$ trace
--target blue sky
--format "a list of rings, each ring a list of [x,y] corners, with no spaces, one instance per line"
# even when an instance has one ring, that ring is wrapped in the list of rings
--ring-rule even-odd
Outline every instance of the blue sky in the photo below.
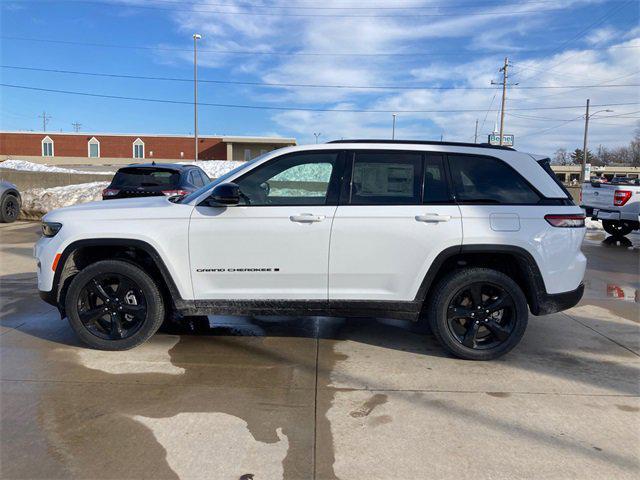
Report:
[[[491,88],[491,80],[500,81],[499,69],[506,55],[510,57],[512,81],[520,84],[508,90],[506,132],[515,134],[518,149],[550,154],[558,147],[573,149],[581,145],[584,108],[556,109],[560,107],[583,105],[587,97],[594,104],[630,104],[593,108],[615,110],[594,116],[590,130],[590,147],[623,145],[630,140],[640,115],[640,68],[639,2],[632,0],[531,0],[498,2],[483,0],[373,0],[365,3],[354,0],[247,0],[238,2],[230,0],[137,0],[1,1],[1,64],[7,66],[108,74],[191,79],[193,74],[192,33],[200,32],[199,77],[203,80],[280,84],[396,87],[371,89],[247,85],[201,82],[198,96],[202,103],[288,108],[293,110],[254,109],[200,106],[200,134],[295,136],[301,144],[314,141],[313,133],[322,132],[321,141],[344,137],[391,137],[392,110],[398,112],[397,138],[472,141],[476,118],[480,125],[479,137],[484,141],[495,124],[501,91]],[[0,128],[4,130],[42,130],[39,116],[44,109],[51,116],[48,131],[72,131],[72,122],[80,122],[85,132],[187,133],[193,132],[193,106],[110,99],[0,87]],[[0,68],[1,84],[88,93],[192,102],[192,82],[95,76]],[[609,84],[623,87],[527,89],[522,87],[552,87]],[[318,111],[311,110],[381,110],[386,113]]]

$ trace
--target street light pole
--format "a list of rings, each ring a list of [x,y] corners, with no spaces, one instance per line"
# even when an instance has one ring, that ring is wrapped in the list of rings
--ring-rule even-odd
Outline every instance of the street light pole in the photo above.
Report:
[[[392,140],[395,140],[395,131],[397,114],[393,113],[395,114],[392,114],[393,118],[392,129]]]
[[[314,133],[315,139],[315,143],[318,144],[318,138],[323,134],[319,133]]]
[[[600,110],[591,114],[589,113],[590,99],[587,99],[586,103],[585,122],[584,134],[583,145],[583,155],[581,167],[580,182],[581,184],[586,181],[586,165],[588,162],[588,135],[589,119],[599,113],[606,112],[610,113],[614,111],[609,109],[604,110]]]
[[[589,111],[590,99],[587,99],[586,102],[585,125],[584,131],[583,150],[583,155],[581,169],[580,182],[581,184],[585,181],[587,158],[588,129],[589,119]]]
[[[198,125],[197,96],[198,92],[197,69],[197,41],[203,37],[201,35],[196,33],[197,34],[193,34],[194,46],[194,143],[194,158],[197,163],[198,160]]]

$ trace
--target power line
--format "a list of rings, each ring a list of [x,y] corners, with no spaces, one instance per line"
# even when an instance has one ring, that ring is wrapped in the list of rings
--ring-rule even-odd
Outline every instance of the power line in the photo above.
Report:
[[[90,4],[111,7],[139,9],[163,11],[216,14],[220,15],[243,16],[291,17],[298,18],[302,17],[317,18],[408,18],[433,17],[453,17],[486,16],[498,17],[505,16],[524,15],[564,10],[565,6],[553,8],[512,11],[505,11],[494,9],[489,12],[479,12],[479,11],[459,13],[418,13],[396,14],[333,14],[335,13],[323,14],[293,13],[274,12],[226,10],[172,8],[150,5],[114,3],[96,0],[76,0],[71,3],[78,4]],[[34,3],[41,3],[41,0],[28,0]],[[514,3],[510,6],[517,6]],[[63,2],[66,0],[57,0]]]
[[[241,2],[233,4],[212,2],[182,2],[175,0],[155,0],[156,3],[186,5],[190,5],[204,7],[211,6],[218,7],[251,8],[284,9],[307,10],[413,10],[436,9],[466,7],[470,5],[475,6],[483,3],[478,1],[466,2],[457,2],[454,4],[441,4],[398,6],[380,6],[376,5],[360,6],[326,6],[322,4],[306,5],[291,4],[286,6],[282,5],[259,4],[247,2]],[[537,0],[535,1],[524,1],[516,3],[501,5],[501,7],[517,6],[527,4],[556,4],[557,0]],[[494,2],[487,2],[484,4],[494,6]]]
[[[411,86],[395,85],[356,85],[334,84],[313,84],[266,82],[239,81],[212,79],[199,79],[199,83],[206,83],[240,85],[271,87],[325,88],[347,89],[382,90],[496,90],[496,87],[449,86],[415,85]],[[75,75],[144,80],[163,81],[192,82],[192,78],[153,76],[80,71],[8,65],[0,65],[0,68],[28,71],[32,71]],[[512,86],[513,89],[554,89],[599,88],[640,87],[640,84],[616,84],[606,85],[596,84],[594,85],[573,85],[533,86]]]
[[[297,52],[242,50],[199,49],[199,52],[234,55],[265,56],[292,56],[313,57],[324,56],[347,57],[415,57],[466,56],[475,54],[478,52],[461,50],[453,51],[425,52],[382,52],[370,53],[348,52]],[[192,52],[192,48],[162,47],[158,46],[128,45],[73,41],[15,36],[0,35],[0,39],[7,40],[36,42],[87,47],[161,51]],[[555,49],[528,49],[518,50],[514,53],[544,53]],[[640,44],[630,46],[613,46],[606,49],[633,49],[640,48]],[[494,51],[487,54],[500,55],[505,51]]]
[[[484,112],[484,109],[446,109],[442,110],[438,109],[420,110],[395,110],[359,109],[351,108],[343,109],[301,107],[291,107],[259,105],[208,103],[199,101],[199,105],[223,108],[254,109],[261,110],[292,111],[329,112],[362,113],[454,113]],[[186,101],[140,97],[136,97],[102,94],[43,88],[12,84],[0,83],[2,87],[51,93],[55,93],[100,98],[160,103],[186,105],[192,105],[192,101]],[[525,111],[550,110],[562,110],[582,108],[582,105],[571,105],[569,106],[541,107],[516,108],[510,110]],[[593,107],[640,105],[640,102],[629,102],[627,103],[593,104]]]
[[[607,19],[617,13],[628,5],[634,3],[634,0],[625,2],[611,9],[602,17],[586,27],[575,36],[566,41],[554,50],[550,56],[560,51],[568,45],[584,36],[588,33],[593,31],[593,29],[601,24]],[[561,61],[554,64],[546,69],[546,72],[553,72],[553,69],[567,60],[566,58]],[[519,80],[522,82],[535,77],[537,75],[533,75]],[[580,52],[577,55],[585,52]],[[572,58],[574,55],[568,58]]]

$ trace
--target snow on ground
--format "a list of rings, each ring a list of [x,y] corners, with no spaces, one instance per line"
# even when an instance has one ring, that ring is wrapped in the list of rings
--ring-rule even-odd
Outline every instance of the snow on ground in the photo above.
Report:
[[[591,220],[593,219],[587,217],[585,221],[587,230],[603,230],[603,227],[601,221],[597,220]]]
[[[0,169],[7,169],[23,171],[40,172],[62,173],[79,174],[111,175],[112,175],[116,172],[92,171],[85,171],[59,167],[35,163],[24,160],[15,159],[11,159],[0,163]]]
[[[88,183],[48,188],[33,188],[22,192],[22,206],[20,218],[38,220],[45,214],[50,211],[59,208],[66,207],[81,203],[101,200],[101,192],[108,184],[108,182],[94,182]]]
[[[244,164],[246,162],[240,161],[214,160],[204,160],[206,161],[190,162],[178,162],[181,164],[195,165],[199,167],[213,180],[223,175],[231,170]]]

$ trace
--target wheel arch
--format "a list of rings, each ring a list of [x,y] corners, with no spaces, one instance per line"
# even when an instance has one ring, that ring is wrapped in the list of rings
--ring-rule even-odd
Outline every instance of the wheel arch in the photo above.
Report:
[[[538,315],[541,310],[540,306],[541,298],[547,295],[542,274],[533,256],[523,248],[517,246],[493,244],[475,244],[450,247],[442,251],[433,261],[418,290],[415,300],[422,302],[426,306],[433,293],[433,289],[444,276],[454,270],[466,267],[483,267],[498,270],[512,278],[520,287],[523,291],[532,314]]]
[[[75,275],[84,267],[94,262],[106,259],[116,259],[126,261],[140,267],[156,281],[165,299],[167,306],[177,307],[182,301],[182,297],[163,259],[153,246],[143,240],[113,238],[79,240],[71,243],[63,250],[54,275],[52,290],[55,294],[55,301],[60,313],[64,316],[64,301],[69,284]]]

